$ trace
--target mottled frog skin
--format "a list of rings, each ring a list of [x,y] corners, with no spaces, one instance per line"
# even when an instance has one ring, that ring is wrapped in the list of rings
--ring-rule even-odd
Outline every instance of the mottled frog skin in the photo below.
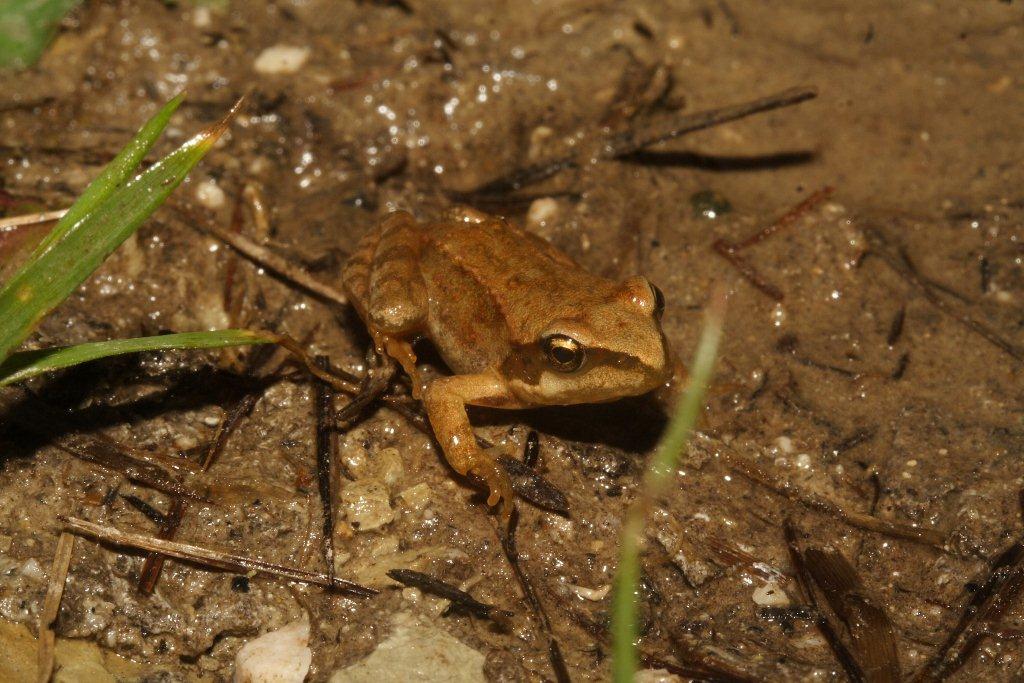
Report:
[[[670,352],[660,323],[664,304],[660,291],[641,276],[617,282],[591,274],[545,240],[501,219],[467,209],[453,209],[443,221],[420,223],[409,212],[391,212],[359,244],[343,271],[343,285],[379,350],[393,357],[411,377],[414,395],[423,402],[435,434],[451,466],[461,474],[477,475],[490,487],[489,505],[502,501],[505,516],[511,512],[512,494],[508,476],[477,443],[466,413],[466,404],[510,409],[601,402],[645,393],[682,379],[681,365]],[[431,341],[454,374],[423,383],[411,344],[422,336]]]

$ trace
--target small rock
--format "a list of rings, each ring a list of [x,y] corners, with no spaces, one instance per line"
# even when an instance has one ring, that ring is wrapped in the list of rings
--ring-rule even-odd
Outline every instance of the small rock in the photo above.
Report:
[[[366,531],[376,529],[393,521],[395,516],[387,489],[383,484],[377,481],[355,482],[345,482],[341,491],[341,499],[348,523],[358,531]]]
[[[393,447],[381,449],[374,457],[377,465],[377,470],[376,474],[379,479],[391,489],[399,483],[404,471],[404,467],[401,455],[398,449]]]
[[[439,628],[422,624],[413,615],[401,613],[394,618],[394,630],[389,638],[382,642],[368,657],[353,665],[335,672],[329,679],[330,683],[378,683],[382,681],[402,681],[411,683],[435,681],[445,681],[449,683],[474,683],[485,680],[483,671],[484,655],[470,648]]]
[[[225,193],[213,179],[208,179],[201,182],[197,185],[195,193],[197,201],[205,207],[212,210],[218,209],[224,206],[225,202]]]
[[[279,44],[266,49],[259,54],[254,63],[254,68],[257,73],[272,75],[281,74],[293,74],[300,70],[309,57],[310,49],[303,47],[284,45]]]
[[[192,21],[195,28],[202,29],[208,29],[212,24],[212,14],[210,8],[203,6],[197,6],[193,11]]]
[[[309,643],[310,627],[307,618],[291,623],[276,631],[269,632],[246,643],[238,652],[235,658],[234,683],[302,683],[308,672],[313,658]]]
[[[570,584],[569,588],[580,598],[593,601],[601,601],[607,596],[611,588],[611,584],[607,584],[598,589],[592,589],[581,586]]]
[[[429,504],[432,498],[432,489],[425,483],[420,483],[402,491],[399,496],[410,509],[417,510],[422,509]]]
[[[684,680],[664,669],[644,669],[635,673],[632,683],[679,683]]]
[[[552,198],[541,198],[533,201],[528,209],[527,220],[528,226],[533,227],[544,227],[558,215],[560,207],[557,201]]]
[[[657,540],[668,554],[673,564],[681,570],[691,586],[699,587],[718,573],[717,569],[709,562],[699,556],[698,552],[688,540],[670,523],[659,529],[656,535]]]
[[[760,606],[773,607],[788,607],[791,603],[790,599],[783,589],[775,581],[770,581],[759,587],[754,590],[752,598],[754,602]]]
[[[541,125],[534,129],[530,134],[528,154],[531,160],[537,160],[542,158],[546,155],[550,140],[553,136],[555,131],[551,128],[547,126]]]
[[[20,568],[19,573],[23,576],[31,580],[38,582],[43,582],[47,580],[47,575],[38,561],[34,558],[29,558]]]

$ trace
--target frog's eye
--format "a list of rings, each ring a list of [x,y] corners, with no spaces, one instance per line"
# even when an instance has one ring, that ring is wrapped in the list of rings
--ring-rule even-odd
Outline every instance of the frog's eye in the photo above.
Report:
[[[654,297],[654,317],[659,320],[660,320],[664,312],[665,306],[665,300],[662,292],[655,284],[650,284],[651,289]]]
[[[571,372],[580,368],[585,360],[585,350],[580,343],[568,336],[560,334],[555,334],[544,338],[542,344],[545,353],[553,368],[561,372]]]

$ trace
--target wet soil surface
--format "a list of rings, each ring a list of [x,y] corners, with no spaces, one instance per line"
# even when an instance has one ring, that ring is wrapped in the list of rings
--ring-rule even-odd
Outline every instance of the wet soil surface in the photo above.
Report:
[[[711,656],[752,678],[842,680],[845,674],[797,583],[782,527],[790,522],[799,547],[841,552],[860,578],[858,593],[889,615],[903,676],[913,675],[935,656],[995,563],[1024,533],[1018,501],[1024,482],[1024,49],[1024,7],[1008,2],[531,2],[453,3],[298,0],[195,7],[189,2],[87,2],[72,15],[38,68],[3,78],[0,96],[0,206],[6,215],[66,206],[154,109],[185,87],[190,95],[159,149],[169,150],[251,92],[231,132],[174,197],[226,227],[247,184],[260,189],[271,224],[262,236],[246,211],[241,229],[331,284],[355,241],[391,208],[432,216],[457,198],[524,223],[597,273],[619,278],[642,272],[665,291],[667,335],[684,358],[691,355],[711,289],[724,282],[730,290],[724,344],[702,430],[652,517],[644,561],[643,650],[678,665]],[[226,679],[245,640],[310,614],[314,681],[364,657],[390,634],[396,614],[415,614],[483,654],[489,680],[553,679],[546,636],[527,606],[480,494],[448,469],[434,444],[398,413],[380,408],[338,440],[337,574],[383,589],[377,598],[346,597],[259,576],[247,580],[169,561],[152,597],[136,592],[141,556],[79,541],[57,627],[60,636],[93,640],[158,672]],[[56,424],[5,393],[0,479],[0,617],[32,624],[40,608],[62,513],[151,534],[156,529],[121,493],[166,510],[171,499],[76,459],[54,445],[54,434],[73,429],[105,435],[164,462],[197,463],[232,405],[251,390],[260,397],[202,482],[215,502],[188,505],[178,539],[293,566],[325,570],[315,470],[314,388],[306,373],[286,370],[252,388],[229,357],[214,354],[170,353],[96,363],[31,387],[51,408],[69,415],[75,426]],[[479,434],[517,458],[531,429],[540,432],[539,472],[568,497],[567,518],[521,503],[518,548],[575,681],[608,679],[609,651],[604,637],[620,522],[663,421],[650,402],[640,401],[528,413],[474,411]],[[284,330],[342,368],[361,373],[367,338],[357,319],[240,260],[165,207],[45,323],[31,343],[37,346],[241,324]],[[725,105],[804,83],[820,88],[817,100],[684,137],[623,159],[583,165],[508,194],[471,193],[533,162],[660,114]],[[1024,675],[1023,608],[1011,600],[962,664],[946,672],[955,680],[1018,680]],[[387,578],[394,567],[428,572],[514,614],[508,630],[465,615],[442,616],[445,603]],[[741,256],[768,287],[757,287],[711,245],[741,242],[827,184],[835,194]],[[836,510],[917,526],[941,537],[940,547],[862,528]],[[295,47],[292,73],[275,73],[273,46]],[[9,230],[0,246],[32,238]]]

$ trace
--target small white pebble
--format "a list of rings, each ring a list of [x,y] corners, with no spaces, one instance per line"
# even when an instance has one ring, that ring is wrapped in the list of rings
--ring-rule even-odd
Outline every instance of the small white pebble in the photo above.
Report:
[[[809,454],[803,453],[796,456],[796,465],[801,469],[809,469],[812,463],[811,458]]]
[[[401,454],[397,448],[391,447],[383,449],[377,453],[374,459],[377,467],[377,476],[382,481],[390,488],[394,487],[400,480],[403,474],[404,470]]]
[[[633,683],[681,683],[682,679],[676,675],[664,669],[642,669],[634,674]]]
[[[225,194],[213,179],[208,179],[199,183],[196,188],[195,193],[197,201],[205,207],[212,210],[218,209],[224,206],[225,202]]]
[[[607,584],[597,589],[592,589],[576,585],[570,584],[570,589],[580,598],[592,601],[599,601],[604,599],[608,594],[611,588],[611,584]]]
[[[527,218],[528,224],[532,226],[545,226],[559,214],[559,206],[557,201],[552,198],[540,198],[532,202],[528,211]]]
[[[203,418],[202,420],[205,425],[211,427],[215,427],[219,425],[221,420],[216,416],[211,415]]]
[[[193,27],[201,29],[205,29],[210,27],[212,23],[212,15],[209,7],[201,6],[197,6],[193,11],[192,19]]]
[[[387,489],[380,481],[363,481],[349,482],[342,487],[340,497],[347,521],[355,529],[362,532],[373,530],[392,522],[395,515],[390,503],[390,499]]]
[[[302,683],[308,672],[311,664],[312,654],[309,644],[310,626],[307,618],[291,623],[276,631],[269,632],[246,643],[236,654],[233,683]]]
[[[42,582],[47,578],[46,573],[36,559],[31,558],[23,564],[19,570],[20,574],[33,581]]]
[[[300,70],[308,59],[310,52],[309,48],[287,45],[276,45],[261,51],[254,63],[254,68],[257,73],[272,75],[279,74],[293,74]]]
[[[760,606],[783,607],[789,606],[791,602],[788,596],[785,592],[776,582],[770,581],[755,589],[752,596],[753,601]]]
[[[787,436],[780,436],[775,440],[775,444],[779,451],[786,453],[793,453],[793,446],[791,438]]]
[[[399,494],[399,498],[410,508],[417,510],[421,509],[428,505],[432,497],[432,491],[429,485],[425,483],[420,483],[404,490]]]
[[[528,154],[530,159],[537,159],[542,158],[545,154],[548,142],[554,133],[553,129],[547,126],[542,125],[534,129],[530,135]]]

